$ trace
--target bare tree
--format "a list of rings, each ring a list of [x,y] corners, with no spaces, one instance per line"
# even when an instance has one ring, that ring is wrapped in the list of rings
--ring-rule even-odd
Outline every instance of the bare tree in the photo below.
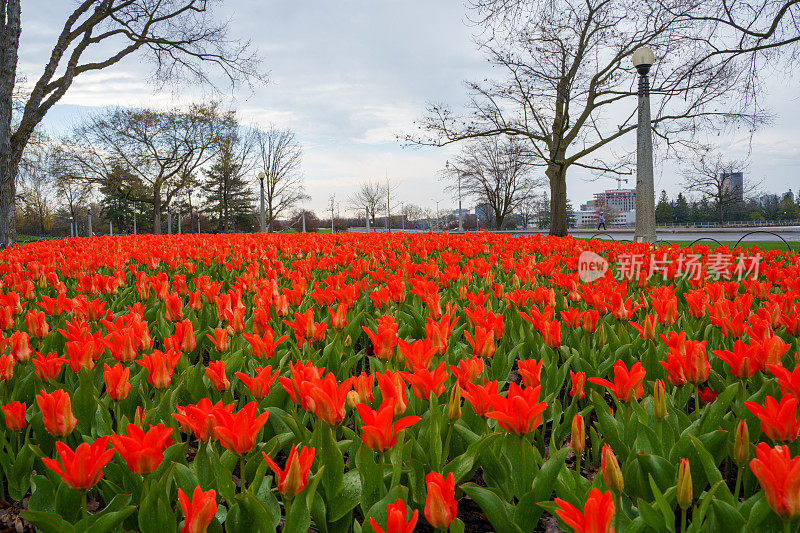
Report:
[[[389,194],[385,189],[384,184],[377,180],[371,180],[360,183],[358,191],[349,198],[350,208],[358,214],[362,213],[366,210],[374,227],[375,221],[376,211],[383,203],[387,198]]]
[[[538,165],[543,166],[550,185],[551,207],[550,234],[567,234],[566,174],[574,166],[595,172],[630,173],[630,167],[621,163],[618,154],[607,155],[615,141],[636,129],[636,76],[630,58],[634,50],[646,46],[655,50],[658,60],[652,71],[654,103],[653,131],[670,152],[693,142],[695,134],[701,127],[748,119],[751,128],[762,118],[742,111],[737,97],[742,88],[741,64],[722,58],[708,58],[708,42],[695,38],[695,22],[660,5],[639,0],[471,0],[475,21],[486,30],[480,45],[492,64],[504,74],[500,79],[468,83],[471,98],[468,114],[455,113],[445,105],[429,105],[421,136],[406,136],[407,141],[429,145],[443,145],[468,139],[501,135],[518,136],[528,141],[528,148]]]
[[[186,109],[174,109],[162,112],[144,109],[112,109],[93,118],[76,130],[73,145],[80,147],[72,153],[82,167],[83,174],[93,183],[102,184],[111,174],[114,164],[123,167],[136,176],[147,186],[148,195],[132,199],[153,205],[153,232],[161,234],[161,218],[163,207],[169,207],[174,198],[191,185],[194,172],[212,158],[218,145],[218,130],[224,130],[226,121],[230,120],[229,116],[220,116],[215,104],[190,106]]]
[[[132,54],[140,53],[154,65],[152,80],[161,83],[189,78],[209,83],[209,75],[205,67],[211,65],[219,68],[231,83],[265,79],[259,72],[258,52],[250,47],[249,42],[239,42],[231,38],[227,21],[218,22],[212,12],[213,1],[205,0],[79,0],[64,22],[41,73],[25,93],[17,120],[12,117],[15,101],[15,84],[21,80],[18,61],[20,45],[22,0],[3,0],[0,4],[0,130],[0,245],[4,247],[15,243],[14,210],[18,168],[24,150],[36,128],[50,109],[66,94],[76,77],[111,67]]]
[[[458,189],[457,181],[460,175],[462,193],[475,199],[480,203],[488,205],[494,227],[500,230],[507,216],[525,204],[541,181],[534,178],[532,173],[536,167],[531,164],[531,159],[523,142],[513,138],[501,138],[493,136],[473,142],[466,146],[444,174],[452,183],[446,188],[451,191]]]
[[[298,203],[309,198],[304,189],[301,170],[302,154],[302,149],[293,131],[287,129],[281,130],[271,126],[267,131],[255,130],[255,140],[258,157],[257,169],[265,174],[264,185],[267,225],[268,231],[272,231],[273,222],[279,217],[294,208]]]
[[[51,149],[49,160],[49,173],[53,181],[53,187],[64,208],[69,212],[70,219],[69,224],[74,226],[78,209],[88,203],[92,190],[92,185],[80,175],[80,167],[76,165],[76,160],[70,156],[70,152],[62,145],[54,145]]]
[[[745,161],[724,159],[719,153],[708,153],[692,160],[684,170],[683,186],[685,190],[697,193],[705,200],[709,200],[714,206],[717,216],[717,222],[722,225],[724,212],[730,207],[741,203],[756,195],[758,190],[757,186],[743,179],[739,183],[736,174],[743,173],[747,166]]]

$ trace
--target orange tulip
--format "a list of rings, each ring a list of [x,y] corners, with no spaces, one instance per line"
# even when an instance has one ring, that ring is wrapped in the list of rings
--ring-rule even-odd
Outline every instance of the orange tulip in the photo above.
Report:
[[[756,449],[756,458],[750,461],[750,467],[764,489],[767,502],[776,514],[784,520],[792,520],[800,515],[800,457],[791,457],[789,449],[783,445],[771,449],[768,444],[761,442]]]
[[[61,476],[64,482],[75,490],[85,491],[96,485],[103,478],[103,469],[114,455],[114,450],[108,450],[109,437],[105,436],[97,439],[91,444],[83,442],[74,451],[61,441],[57,441],[55,445],[61,460],[61,465],[57,460],[45,457],[41,461],[55,473]]]
[[[556,498],[555,503],[560,507],[555,512],[566,525],[574,529],[575,533],[613,533],[612,522],[615,510],[612,493],[608,492],[603,493],[596,487],[590,491],[583,512],[564,500]]]
[[[370,409],[367,405],[360,403],[356,407],[362,420],[363,443],[369,448],[374,451],[382,452],[392,447],[396,444],[397,435],[401,430],[411,426],[421,420],[419,416],[406,416],[393,423],[394,405],[392,401],[382,403],[377,411]]]
[[[60,389],[48,394],[43,389],[36,397],[37,403],[42,414],[45,429],[52,435],[57,438],[63,437],[71,433],[77,423],[77,420],[72,413],[70,396]]]
[[[217,512],[216,493],[212,488],[204,493],[200,487],[196,487],[190,501],[187,495],[179,487],[178,492],[179,501],[184,517],[184,525],[180,533],[206,533],[208,527]]]
[[[286,462],[286,466],[283,470],[262,451],[262,455],[270,468],[278,479],[278,489],[285,497],[290,499],[295,497],[306,487],[309,473],[311,467],[315,456],[315,449],[310,447],[305,447],[298,453],[295,445],[293,445]]]
[[[455,482],[453,472],[449,473],[445,479],[440,472],[429,472],[426,477],[427,496],[424,510],[424,514],[427,520],[434,528],[443,530],[448,528],[457,515],[457,506],[458,502],[455,499]]]

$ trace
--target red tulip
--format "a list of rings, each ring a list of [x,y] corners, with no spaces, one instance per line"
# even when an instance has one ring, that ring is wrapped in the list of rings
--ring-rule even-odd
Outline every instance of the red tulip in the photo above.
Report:
[[[408,510],[404,502],[399,498],[393,503],[388,504],[387,509],[387,521],[385,530],[379,526],[374,518],[370,517],[370,523],[375,533],[413,533],[418,519],[419,510],[414,509],[409,520],[408,515]]]
[[[15,362],[14,357],[10,355],[0,355],[0,381],[8,381],[12,379],[13,375],[13,369]]]
[[[64,391],[59,389],[49,394],[42,390],[36,397],[37,403],[42,414],[45,428],[51,435],[58,438],[63,437],[72,432],[77,422],[77,420],[72,413],[70,396]]]
[[[769,365],[768,368],[770,372],[774,375],[778,383],[780,389],[783,394],[792,394],[800,401],[800,365],[796,366],[791,372],[782,366],[774,365]]]
[[[225,411],[230,414],[234,407],[234,403],[226,406],[220,401],[213,405],[209,398],[203,398],[196,404],[183,407],[177,407],[177,412],[171,415],[181,424],[182,431],[185,433],[193,432],[198,440],[206,442],[214,436],[214,429],[217,423],[215,416],[219,411]]]
[[[370,402],[374,401],[373,388],[374,375],[363,372],[360,375],[355,377],[353,383],[354,391],[358,394],[360,402]]]
[[[69,365],[72,370],[77,373],[83,368],[94,369],[95,361],[94,353],[98,349],[94,338],[85,338],[83,339],[73,340],[65,343],[66,348],[69,361]],[[105,349],[103,343],[103,350]]]
[[[18,401],[13,401],[6,405],[2,405],[2,409],[7,427],[10,431],[22,431],[26,426],[26,414],[27,406],[25,403]]]
[[[268,365],[265,367],[258,367],[256,370],[256,377],[250,377],[240,371],[235,374],[246,386],[256,400],[264,398],[269,394],[272,384],[279,375],[279,370],[272,374],[272,366]]]
[[[309,473],[311,467],[315,456],[315,449],[310,447],[304,447],[298,455],[295,445],[293,445],[286,462],[286,466],[283,470],[262,451],[262,454],[269,467],[278,478],[278,489],[287,498],[293,498],[301,492],[306,487]]]
[[[183,353],[188,353],[193,351],[196,347],[196,341],[193,329],[193,322],[187,318],[180,322],[175,322],[175,331],[172,336],[165,341],[165,348],[169,349],[173,348]]]
[[[151,354],[135,361],[136,363],[148,370],[148,381],[155,389],[166,389],[170,384],[174,369],[181,357],[181,353],[174,349],[170,349],[165,353],[155,349]]]
[[[474,357],[460,360],[458,366],[453,365],[449,365],[450,371],[457,379],[457,383],[463,390],[468,382],[473,383],[484,370],[485,367],[483,358],[478,357]]]
[[[251,451],[255,443],[255,438],[267,421],[270,412],[265,412],[257,416],[257,406],[256,402],[251,402],[237,412],[230,413],[224,410],[215,411],[216,424],[214,430],[222,445],[229,450],[238,455],[245,455]]]
[[[386,371],[386,372],[375,374],[383,401],[387,402],[391,401],[395,407],[395,416],[405,412],[407,407],[406,392],[406,385],[401,372]]]
[[[49,326],[46,321],[46,316],[44,312],[31,309],[26,313],[26,322],[27,330],[30,336],[36,339],[43,339],[49,332]]]
[[[175,322],[182,320],[183,316],[183,302],[181,297],[176,293],[169,293],[164,297],[165,309],[165,316],[168,321]]]
[[[646,373],[640,362],[635,363],[629,370],[623,361],[617,360],[614,365],[614,383],[602,378],[594,377],[590,377],[589,381],[607,388],[621,401],[629,401],[640,398],[644,394],[642,382]]]
[[[790,394],[784,394],[779,402],[771,396],[766,396],[764,407],[753,401],[746,401],[745,405],[761,422],[761,429],[769,438],[775,441],[788,443],[797,438],[800,431],[800,419],[797,415],[797,398]]]
[[[347,394],[352,388],[352,384],[353,378],[348,378],[339,385],[333,373],[328,373],[324,378],[311,382],[304,383],[303,395],[310,399],[310,403],[316,416],[330,425],[337,425],[343,421],[345,413],[345,402]]]
[[[61,441],[57,441],[55,445],[64,467],[57,460],[45,457],[41,461],[55,473],[61,476],[64,482],[74,489],[84,491],[89,489],[98,483],[103,476],[103,469],[114,455],[114,449],[108,450],[109,436],[97,438],[92,444],[84,443],[80,444],[74,451]]]
[[[652,315],[646,315],[644,319],[642,326],[636,322],[632,321],[629,322],[639,333],[642,340],[649,341],[655,339],[655,317]]]
[[[313,383],[321,378],[324,368],[317,368],[310,362],[306,364],[298,360],[295,364],[291,366],[291,378],[280,376],[279,381],[282,387],[289,394],[292,401],[306,410],[312,410],[310,402],[310,398],[306,396],[306,383]]]
[[[416,366],[413,372],[402,371],[401,373],[404,378],[412,387],[413,394],[418,398],[428,400],[431,394],[438,397],[444,392],[445,386],[448,376],[445,362],[441,362],[432,372],[425,367],[420,366]]]
[[[378,317],[377,330],[374,332],[365,326],[361,327],[373,343],[373,353],[376,358],[386,361],[393,356],[395,348],[398,342],[397,334],[398,326],[393,317],[386,315]]]
[[[492,411],[495,399],[498,395],[498,381],[493,381],[484,384],[482,386],[467,382],[465,387],[461,389],[461,394],[471,406],[474,412],[481,417],[486,416],[487,412]]]
[[[430,339],[418,339],[410,343],[402,339],[398,340],[399,357],[402,361],[405,367],[409,370],[413,370],[414,366],[418,365],[429,367],[433,358],[437,353],[437,348],[433,346]]]
[[[429,472],[426,477],[427,496],[424,511],[424,515],[431,526],[437,529],[447,529],[452,521],[456,518],[457,512],[457,502],[455,499],[455,483],[452,471],[445,479],[439,472]]]
[[[714,350],[713,354],[730,366],[731,374],[737,377],[745,379],[754,375],[756,371],[761,370],[761,364],[757,347],[751,346],[740,340],[734,341],[733,351],[727,350]]]
[[[221,392],[228,390],[231,384],[226,375],[225,370],[225,364],[223,360],[217,361],[210,361],[206,369],[205,373],[211,382],[214,389]]]
[[[251,346],[255,357],[258,358],[270,359],[275,356],[276,348],[283,342],[288,339],[288,335],[283,335],[276,339],[274,332],[271,328],[267,327],[262,335],[252,335],[246,332],[242,334]]]
[[[577,533],[613,533],[612,521],[615,509],[611,492],[601,492],[596,486],[590,492],[582,512],[571,504],[557,497],[554,502],[560,507],[555,512],[563,521]]]
[[[229,334],[227,329],[223,328],[215,328],[214,335],[206,334],[206,336],[213,344],[217,352],[223,353],[227,351],[229,347]]]
[[[800,457],[791,457],[789,449],[783,445],[771,449],[768,444],[761,442],[756,449],[757,458],[750,460],[750,467],[764,489],[767,501],[771,508],[784,520],[791,520],[800,515]]]
[[[540,376],[543,363],[543,360],[538,361],[532,359],[528,360],[518,360],[518,371],[525,386],[533,388],[540,386]]]
[[[32,355],[32,350],[30,346],[29,337],[26,332],[14,331],[9,338],[11,345],[11,351],[15,360],[20,361],[26,361],[30,359]]]
[[[138,354],[137,348],[136,331],[131,327],[116,331],[112,331],[103,339],[103,343],[111,352],[112,357],[118,361],[124,363],[128,363],[134,361]]]
[[[127,435],[111,435],[111,441],[113,445],[123,458],[131,471],[143,475],[153,472],[163,460],[163,451],[172,444],[171,429],[160,423],[152,427],[145,433],[141,428],[134,424],[128,424],[126,429]]]
[[[485,358],[491,358],[495,352],[495,340],[493,330],[485,328],[482,326],[475,326],[475,336],[473,337],[468,331],[464,330],[464,335],[467,341],[473,349],[473,355]]]
[[[295,312],[295,321],[293,322],[284,320],[284,323],[289,326],[294,330],[296,341],[299,348],[302,348],[305,343],[309,341],[317,341],[324,340],[327,324],[315,322],[314,309],[312,308],[303,313]]]
[[[570,395],[580,400],[586,398],[585,390],[585,386],[586,376],[585,372],[577,372],[577,373],[570,371],[570,378],[572,383],[572,387],[570,391]]]
[[[106,392],[111,399],[115,401],[126,399],[131,388],[131,384],[129,383],[130,367],[123,367],[122,363],[117,362],[112,368],[106,363],[103,376],[106,387]]]
[[[393,423],[394,410],[395,408],[393,402],[383,402],[376,412],[363,403],[359,403],[356,407],[362,420],[363,443],[372,450],[382,452],[393,447],[396,443],[397,433],[421,420],[419,416],[406,416]]]
[[[181,508],[184,515],[184,525],[180,533],[206,533],[207,528],[213,519],[217,511],[216,492],[212,489],[204,493],[200,487],[196,487],[190,501],[187,495],[178,487],[178,496]]]
[[[524,435],[534,430],[540,425],[543,413],[547,407],[547,402],[538,402],[540,387],[522,389],[515,383],[510,383],[507,397],[496,396],[493,402],[494,410],[486,413],[487,417],[497,420],[500,426],[506,431],[519,435]]]
[[[63,364],[67,362],[66,358],[60,357],[54,353],[49,353],[45,356],[38,352],[32,360],[36,376],[42,381],[50,381],[56,378]]]

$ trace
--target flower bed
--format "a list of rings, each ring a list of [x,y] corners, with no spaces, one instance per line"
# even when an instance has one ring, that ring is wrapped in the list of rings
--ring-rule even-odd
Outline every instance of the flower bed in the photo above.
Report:
[[[710,250],[550,238],[514,238],[504,235],[297,235],[135,236],[34,243],[0,253],[0,328],[3,332],[0,372],[2,490],[12,509],[41,531],[327,531],[535,531],[554,526],[577,531],[778,531],[795,527],[800,510],[800,480],[797,345],[800,334],[799,257],[781,252]]]

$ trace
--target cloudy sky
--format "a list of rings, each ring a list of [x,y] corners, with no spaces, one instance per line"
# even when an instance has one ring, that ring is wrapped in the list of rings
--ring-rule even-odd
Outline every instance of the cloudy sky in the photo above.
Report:
[[[488,64],[474,46],[475,28],[468,25],[463,0],[351,0],[298,2],[294,0],[230,0],[219,13],[230,18],[234,37],[249,38],[260,52],[271,79],[265,87],[223,93],[222,103],[238,110],[241,122],[266,126],[270,123],[295,130],[304,148],[303,172],[311,200],[305,205],[322,215],[333,193],[344,215],[348,199],[362,180],[389,178],[397,187],[398,201],[433,208],[437,199],[441,209],[456,206],[451,194],[444,192],[438,174],[456,149],[404,147],[395,140],[396,135],[414,131],[427,102],[445,102],[457,107],[467,100],[463,81],[489,76]],[[726,153],[735,158],[749,157],[748,174],[766,191],[779,192],[800,187],[800,80],[783,73],[768,73],[766,104],[776,115],[774,122],[754,135],[751,142],[749,134],[710,136]],[[102,72],[78,78],[60,105],[49,113],[44,128],[56,135],[67,130],[85,115],[109,105],[162,107],[208,97],[190,87],[176,92],[156,92],[148,82],[148,65],[132,59]],[[24,0],[20,71],[29,79],[36,79],[72,1]],[[568,194],[575,207],[589,199],[593,192],[617,186],[613,178],[595,180],[577,170],[568,177]],[[674,196],[681,190],[677,169],[667,164],[656,169],[656,188]],[[619,142],[635,143],[631,135]]]

